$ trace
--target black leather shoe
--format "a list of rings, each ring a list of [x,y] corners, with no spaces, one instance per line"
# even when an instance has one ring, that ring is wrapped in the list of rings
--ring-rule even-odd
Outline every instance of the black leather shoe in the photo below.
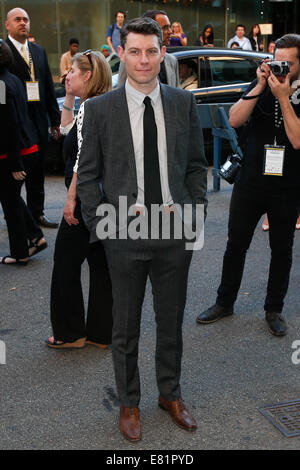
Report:
[[[217,304],[214,304],[214,305],[205,311],[200,314],[196,319],[197,323],[203,324],[207,324],[215,322],[220,319],[224,317],[229,316],[233,314],[233,307],[226,308],[221,306]]]
[[[283,336],[285,335],[287,330],[287,326],[285,321],[280,313],[276,312],[266,312],[266,320],[268,324],[269,328],[269,330],[273,335],[278,336]]]
[[[59,224],[51,220],[46,216],[44,215],[42,215],[38,217],[37,222],[40,225],[49,228],[57,228]]]

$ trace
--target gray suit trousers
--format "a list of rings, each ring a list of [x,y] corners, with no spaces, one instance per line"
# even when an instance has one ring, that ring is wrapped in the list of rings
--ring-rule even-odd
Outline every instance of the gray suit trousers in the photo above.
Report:
[[[113,295],[113,333],[112,340],[114,365],[117,389],[121,404],[126,407],[133,407],[138,406],[140,399],[140,379],[138,365],[138,351],[142,305],[148,276],[151,281],[157,330],[155,359],[157,383],[160,394],[168,400],[177,400],[181,395],[180,384],[182,349],[182,326],[186,297],[188,273],[193,251],[185,251],[185,240],[106,240],[104,244],[112,283]]]

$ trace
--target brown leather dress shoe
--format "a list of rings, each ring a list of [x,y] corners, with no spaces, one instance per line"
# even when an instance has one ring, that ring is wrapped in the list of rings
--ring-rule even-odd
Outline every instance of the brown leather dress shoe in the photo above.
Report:
[[[124,437],[131,442],[135,442],[141,440],[141,425],[139,415],[139,411],[138,407],[125,407],[121,405],[120,408],[120,430]]]
[[[175,401],[169,401],[164,398],[160,396],[158,401],[159,407],[166,411],[168,411],[173,420],[175,424],[184,429],[188,431],[195,431],[197,428],[197,423],[191,414],[187,409],[184,404],[183,400],[181,398]]]

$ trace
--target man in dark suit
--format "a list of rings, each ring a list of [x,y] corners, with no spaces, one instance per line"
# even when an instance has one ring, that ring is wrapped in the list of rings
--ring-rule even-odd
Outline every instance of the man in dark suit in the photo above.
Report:
[[[179,87],[179,75],[178,62],[176,58],[170,54],[165,53],[164,59],[161,64],[160,68],[159,77],[160,82],[175,87]],[[170,45],[170,38],[172,33],[171,24],[169,19],[165,11],[161,10],[147,10],[143,15],[143,17],[147,17],[157,21],[160,26],[162,30],[163,38],[163,45],[167,47]],[[122,86],[125,82],[127,77],[126,69],[122,61],[119,68],[118,82],[118,86]]]
[[[6,27],[8,34],[7,43],[11,49],[14,57],[14,62],[9,71],[20,78],[24,85],[27,95],[29,114],[36,128],[39,139],[39,158],[37,163],[31,170],[26,179],[27,204],[33,216],[40,225],[54,228],[59,225],[44,215],[44,162],[45,148],[48,138],[48,117],[49,117],[52,129],[52,135],[58,138],[59,132],[60,114],[55,95],[51,73],[49,67],[45,50],[40,46],[27,40],[30,29],[30,20],[28,14],[22,8],[15,8],[7,13]]]
[[[129,230],[132,223],[137,223],[140,216],[153,228],[152,209],[160,205],[163,211],[172,211],[175,220],[178,207],[185,204],[195,208],[197,204],[203,209],[206,204],[207,163],[204,156],[202,131],[194,98],[191,93],[161,84],[157,78],[165,52],[161,30],[157,22],[149,18],[138,18],[127,23],[121,30],[121,44],[119,54],[126,67],[128,77],[125,86],[86,102],[84,109],[81,150],[79,156],[78,183],[78,194],[82,203],[82,213],[87,226],[91,233],[91,243],[102,237],[105,248],[113,287],[113,356],[117,388],[121,404],[120,411],[120,431],[130,442],[141,439],[141,428],[139,416],[140,384],[138,365],[138,347],[142,307],[148,275],[151,280],[157,327],[156,370],[159,393],[159,406],[169,412],[176,425],[193,432],[197,427],[197,423],[185,406],[181,397],[180,381],[182,350],[182,324],[186,298],[188,272],[193,251],[187,251],[184,236],[178,239],[174,236],[165,239],[157,234],[136,239]],[[101,233],[101,225],[106,219],[98,215],[104,208],[115,209],[119,214],[115,233],[105,240]],[[121,210],[121,197],[125,198],[134,213],[125,223],[121,219],[128,214]],[[124,228],[130,232],[128,237],[124,236]]]

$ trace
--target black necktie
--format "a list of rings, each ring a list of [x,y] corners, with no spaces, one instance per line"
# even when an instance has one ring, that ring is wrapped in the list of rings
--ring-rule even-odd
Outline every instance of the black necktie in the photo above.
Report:
[[[157,140],[157,129],[153,107],[152,107],[150,98],[147,95],[144,100],[145,108],[143,121],[144,137],[144,203],[148,210],[151,211],[151,204],[162,204],[162,195],[160,178],[159,162]]]

